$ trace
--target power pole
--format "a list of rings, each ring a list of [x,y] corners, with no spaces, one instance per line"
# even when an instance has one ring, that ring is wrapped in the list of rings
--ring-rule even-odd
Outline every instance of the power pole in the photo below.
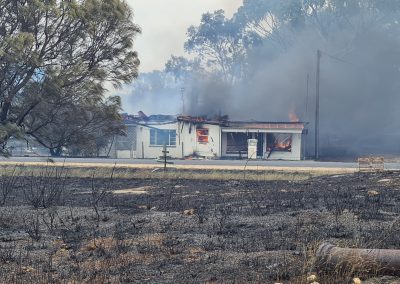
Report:
[[[320,69],[321,51],[317,49],[317,63],[316,82],[316,100],[315,119],[315,160],[319,160],[319,109],[320,85]]]
[[[309,73],[307,73],[307,77],[306,92],[306,100],[305,111],[304,120],[307,125],[309,121],[308,113],[308,109],[309,93]],[[307,140],[308,131],[306,128],[303,134],[303,141],[304,139],[303,146],[303,159],[306,160],[306,148],[307,148],[306,144],[308,139]]]

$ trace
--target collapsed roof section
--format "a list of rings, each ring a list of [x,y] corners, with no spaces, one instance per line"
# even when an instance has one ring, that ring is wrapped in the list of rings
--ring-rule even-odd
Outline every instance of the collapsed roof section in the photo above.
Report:
[[[228,123],[227,127],[232,128],[238,129],[259,130],[274,130],[279,129],[284,130],[288,130],[303,131],[306,125],[302,122],[265,122],[253,121],[249,122],[239,121],[232,121]]]
[[[177,120],[181,122],[185,122],[193,124],[205,124],[218,125],[222,125],[224,126],[228,124],[228,116],[217,116],[211,119],[210,119],[205,116],[179,116],[178,115]]]
[[[205,116],[187,116],[164,115],[160,114],[147,116],[141,111],[136,115],[122,114],[123,119],[124,123],[129,124],[161,124],[179,122],[189,123],[193,125],[199,124],[199,125],[203,124],[218,125],[222,127],[227,128],[255,130],[255,129],[262,130],[274,130],[278,129],[300,131],[304,130],[306,124],[302,122],[276,122],[254,121],[230,121],[228,115],[222,116],[216,116],[212,118],[209,118]]]
[[[121,115],[125,124],[148,124],[167,123],[172,123],[177,121],[177,116],[171,115],[164,115],[160,114],[147,116],[141,111],[139,111],[137,115],[133,115],[127,114],[126,113],[122,114]]]

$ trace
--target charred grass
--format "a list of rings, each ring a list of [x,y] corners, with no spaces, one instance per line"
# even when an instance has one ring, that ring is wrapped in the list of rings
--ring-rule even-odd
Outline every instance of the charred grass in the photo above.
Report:
[[[34,170],[30,168],[8,168],[0,181],[0,282],[5,283],[193,283],[249,282],[256,283],[306,283],[306,276],[313,272],[318,274],[320,283],[350,283],[355,276],[365,279],[377,276],[362,270],[319,272],[314,265],[314,251],[322,241],[329,241],[338,245],[371,248],[398,248],[400,244],[400,175],[396,172],[368,173],[322,176],[283,173],[275,178],[267,173],[252,173],[245,178],[243,172],[223,173],[224,178],[207,176],[204,172],[193,178],[180,173],[147,172],[159,176],[130,175],[115,168],[107,172],[91,169],[78,175],[65,168],[49,166]]]

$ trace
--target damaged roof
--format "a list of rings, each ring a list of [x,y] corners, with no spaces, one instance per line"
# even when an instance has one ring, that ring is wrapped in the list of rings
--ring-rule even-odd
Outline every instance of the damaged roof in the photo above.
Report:
[[[126,113],[122,114],[121,115],[125,124],[136,124],[143,123],[147,124],[156,123],[172,123],[177,121],[177,117],[173,115],[161,115],[163,114],[152,115],[146,116],[143,112],[139,111],[137,115],[133,115],[127,114]]]
[[[304,129],[305,125],[303,122],[262,122],[254,121],[256,122],[235,121],[230,121],[227,126],[230,127],[234,128],[253,129],[293,129],[300,130]]]
[[[222,125],[226,125],[228,120],[228,116],[218,116],[212,119],[210,119],[205,116],[178,116],[177,120],[182,122],[186,122],[194,124],[200,124],[204,123],[207,124]]]
[[[205,116],[193,116],[183,115],[179,116],[169,115],[152,115],[146,116],[143,112],[139,112],[138,115],[134,115],[122,114],[125,123],[128,124],[132,123],[141,124],[159,124],[179,122],[184,122],[194,124],[206,124],[219,125],[223,127],[241,129],[260,129],[271,130],[275,129],[302,130],[305,128],[305,123],[301,122],[274,122],[252,121],[229,121],[229,117],[227,115],[223,116],[216,116],[212,118],[209,118]]]

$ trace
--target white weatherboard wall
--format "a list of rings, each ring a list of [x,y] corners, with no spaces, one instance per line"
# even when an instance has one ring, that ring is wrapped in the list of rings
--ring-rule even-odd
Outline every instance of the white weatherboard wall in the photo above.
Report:
[[[292,148],[291,152],[277,151],[273,151],[268,158],[272,160],[301,160],[302,154],[301,148],[302,142],[302,130],[276,129],[271,130],[261,129],[246,129],[223,127],[216,125],[204,123],[199,124],[180,121],[168,123],[143,125],[138,125],[136,130],[137,136],[135,153],[137,158],[145,158],[150,159],[157,158],[163,155],[163,145],[150,145],[150,129],[154,128],[168,130],[176,130],[176,145],[167,147],[168,155],[174,158],[183,158],[187,156],[197,155],[212,158],[217,158],[222,156],[229,157],[238,157],[238,154],[232,154],[230,155],[226,153],[227,143],[227,132],[233,132],[258,133],[264,135],[264,142],[263,149],[266,150],[267,137],[267,133],[288,133],[292,134]],[[198,142],[196,131],[197,128],[207,128],[209,134],[208,143],[204,143]],[[263,158],[267,158],[269,153],[263,152]]]
[[[150,145],[150,129],[154,128],[158,129],[169,130],[177,130],[177,122],[173,122],[166,124],[156,124],[142,125],[138,125],[136,135],[137,133],[136,158],[157,158],[163,155],[162,151],[164,150],[162,145],[153,146],[155,145]],[[177,145],[173,146],[167,146],[167,151],[169,151],[168,155],[175,158],[181,158],[181,150],[179,146],[177,140]]]
[[[183,156],[190,156],[195,154],[200,156],[209,157],[220,157],[220,136],[221,134],[219,125],[205,124],[195,124],[181,121],[179,124],[179,130],[177,138],[177,143],[181,142],[180,143],[182,149],[182,142],[183,144]],[[209,132],[208,143],[204,143],[198,142],[197,136],[196,132],[197,128],[201,128],[208,129]]]
[[[209,131],[209,136],[208,143],[201,143],[196,140],[196,147],[195,151],[201,156],[212,157],[219,157],[220,155],[220,147],[221,135],[220,126],[218,125],[205,124],[201,126],[203,127],[201,128],[207,128]]]
[[[186,122],[170,122],[172,123],[165,124],[137,125],[137,134],[136,157],[139,158],[157,158],[162,156],[163,145],[158,146],[150,145],[150,129],[154,128],[168,130],[175,130],[177,134],[176,139],[176,146],[167,146],[168,155],[174,158],[182,158],[196,154],[200,156],[211,157],[220,157],[220,127],[217,125],[206,124],[198,125]],[[209,136],[208,143],[201,143],[197,141],[196,131],[197,127],[209,129]]]

